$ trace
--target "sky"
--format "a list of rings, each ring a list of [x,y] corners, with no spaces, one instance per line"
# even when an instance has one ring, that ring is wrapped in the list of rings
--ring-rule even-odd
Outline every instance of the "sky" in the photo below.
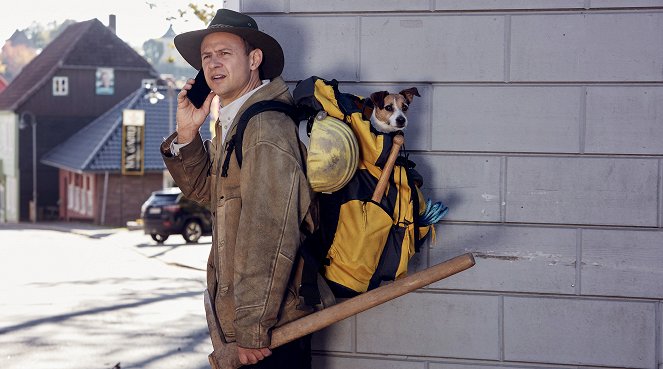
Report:
[[[11,36],[16,29],[25,29],[35,22],[45,25],[56,20],[59,25],[67,19],[82,21],[98,18],[104,25],[108,25],[109,15],[116,14],[116,21],[117,35],[132,46],[141,48],[144,41],[161,37],[172,22],[175,33],[180,33],[205,27],[204,23],[190,15],[188,23],[178,17],[178,9],[185,9],[189,1],[183,0],[58,0],[14,0],[4,2],[0,15],[0,46]],[[179,19],[173,21],[166,21],[167,16],[175,16]],[[216,4],[223,1],[209,1]],[[154,5],[150,10],[148,2]]]

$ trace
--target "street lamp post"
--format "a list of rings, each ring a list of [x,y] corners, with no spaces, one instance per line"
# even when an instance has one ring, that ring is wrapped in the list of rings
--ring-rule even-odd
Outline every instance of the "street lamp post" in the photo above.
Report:
[[[29,111],[23,111],[20,116],[20,128],[27,128],[27,124],[24,119],[29,116],[30,120],[32,129],[32,157],[33,161],[32,165],[33,173],[33,188],[32,201],[33,211],[31,219],[32,223],[36,223],[37,219],[37,153],[36,130],[37,123],[35,115]]]
[[[161,75],[161,81],[165,83],[167,88],[168,106],[168,134],[171,134],[175,130],[174,113],[174,103],[176,82],[173,77],[169,75]],[[144,87],[149,91],[144,96],[144,98],[148,99],[151,104],[156,104],[165,98],[163,94],[160,93],[156,81],[153,85],[149,84]],[[172,178],[168,170],[166,169],[163,174],[163,188],[172,186]]]

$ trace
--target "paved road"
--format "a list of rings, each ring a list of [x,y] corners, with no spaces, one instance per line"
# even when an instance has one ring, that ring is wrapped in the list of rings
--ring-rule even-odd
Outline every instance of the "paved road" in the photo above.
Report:
[[[173,236],[161,247],[140,232],[123,229],[106,229],[62,223],[49,223],[38,225],[0,225],[0,367],[4,369],[79,368],[89,369],[132,368],[156,369],[185,368],[208,368],[206,357],[211,350],[206,327],[202,297],[205,281],[204,270],[210,239],[204,237],[199,245],[185,245],[180,237]]]

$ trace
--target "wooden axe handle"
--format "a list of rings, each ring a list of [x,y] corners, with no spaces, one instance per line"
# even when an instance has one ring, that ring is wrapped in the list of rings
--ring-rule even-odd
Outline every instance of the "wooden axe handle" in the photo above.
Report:
[[[475,265],[475,261],[472,253],[466,253],[431,267],[377,288],[337,304],[283,325],[272,331],[270,350],[278,347],[296,339],[320,330],[342,320],[435,282],[465,270]],[[217,335],[216,341],[214,337],[215,333],[212,332],[214,350],[209,356],[209,360],[213,369],[236,369],[241,367],[237,354],[236,343],[224,343]],[[209,328],[218,332],[219,328],[211,306],[211,301],[207,294],[205,302],[212,316],[208,315],[208,324],[211,317],[214,321]]]
[[[472,253],[467,253],[449,260],[377,288],[286,324],[273,330],[270,348],[274,348],[309,334],[320,330],[340,321],[398,297],[465,270],[475,265],[475,261]]]
[[[397,135],[393,137],[391,150],[386,163],[385,164],[375,189],[371,200],[374,202],[379,203],[381,200],[387,187],[394,165],[401,147],[404,143],[404,139],[403,135]]]

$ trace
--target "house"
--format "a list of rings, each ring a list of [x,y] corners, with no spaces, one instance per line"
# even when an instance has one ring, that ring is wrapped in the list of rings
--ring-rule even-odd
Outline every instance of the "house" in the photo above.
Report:
[[[9,83],[7,81],[1,74],[0,76],[0,93],[7,87]]]
[[[118,226],[125,225],[127,221],[139,218],[141,205],[152,192],[172,184],[163,182],[165,167],[158,147],[174,128],[177,89],[170,90],[166,87],[159,87],[154,91],[140,88],[45,155],[40,162],[59,170],[58,217],[64,220],[90,221],[99,224]],[[148,99],[153,92],[165,99]],[[204,138],[209,138],[209,129],[201,129]]]
[[[16,222],[31,219],[48,219],[56,216],[59,208],[58,175],[57,169],[40,163],[41,156],[61,143],[139,88],[143,80],[156,78],[157,74],[150,64],[97,19],[71,24],[20,72],[0,95],[0,221]],[[29,211],[29,204],[36,204],[34,211]],[[115,24],[112,16],[110,24]]]

